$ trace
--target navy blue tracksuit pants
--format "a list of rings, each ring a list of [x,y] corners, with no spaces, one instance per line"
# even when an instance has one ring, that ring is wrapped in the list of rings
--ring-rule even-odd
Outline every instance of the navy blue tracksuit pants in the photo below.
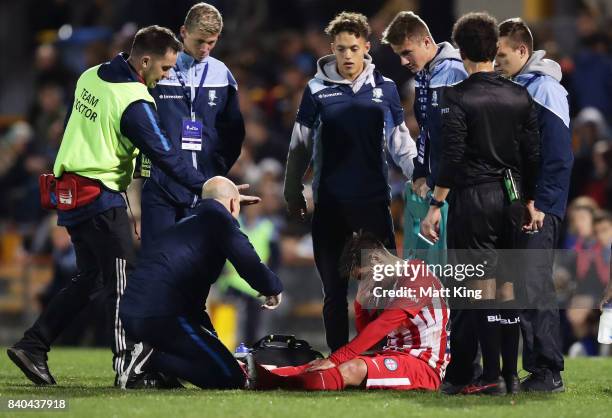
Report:
[[[523,368],[533,374],[547,369],[556,372],[564,371],[564,361],[562,353],[559,312],[553,278],[554,249],[558,240],[561,220],[553,214],[546,214],[543,227],[537,234],[522,234],[522,246],[526,249],[523,262],[523,273],[520,299],[528,308],[521,311],[520,320],[520,325],[523,337]]]
[[[236,389],[244,387],[246,376],[232,354],[216,336],[213,332],[202,326],[201,322],[189,317],[177,316],[138,318],[120,315],[125,328],[135,339],[153,347],[154,351],[150,358],[150,369],[159,372],[185,380],[203,389]]]
[[[195,209],[191,208],[174,205],[164,194],[157,184],[150,180],[146,180],[142,188],[141,205],[141,246],[143,250],[148,249],[155,239],[159,237],[161,233],[178,222],[182,219],[192,214]]]
[[[388,202],[383,200],[357,203],[319,203],[315,205],[312,223],[312,231],[315,262],[323,284],[324,296],[323,315],[327,344],[332,352],[348,343],[349,337],[348,302],[347,303],[348,280],[340,276],[339,269],[339,262],[344,246],[351,237],[353,232],[363,231],[373,234],[390,250],[395,252],[396,248],[393,225]]]

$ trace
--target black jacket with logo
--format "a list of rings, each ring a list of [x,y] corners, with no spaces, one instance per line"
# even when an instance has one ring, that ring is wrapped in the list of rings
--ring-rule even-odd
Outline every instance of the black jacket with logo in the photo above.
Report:
[[[503,180],[504,169],[510,169],[517,180],[522,182],[523,196],[528,199],[534,199],[540,159],[540,141],[538,127],[538,113],[534,102],[525,88],[493,72],[479,72],[473,74],[465,80],[447,90],[442,111],[443,154],[436,184],[441,187],[460,188],[478,184]]]

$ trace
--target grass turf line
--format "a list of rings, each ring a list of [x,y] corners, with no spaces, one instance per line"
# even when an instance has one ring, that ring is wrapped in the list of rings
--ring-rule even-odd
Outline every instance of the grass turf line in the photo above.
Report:
[[[26,412],[8,411],[5,405],[0,406],[0,417],[38,416],[73,417],[189,417],[224,418],[279,417],[288,418],[315,417],[320,418],[429,417],[535,417],[539,418],[552,417],[609,417],[612,404],[612,358],[567,359],[564,375],[566,393],[553,395],[539,394],[522,394],[504,397],[466,396],[447,397],[438,393],[352,390],[341,392],[292,392],[284,391],[262,392],[232,391],[203,391],[193,387],[183,390],[162,391],[156,390],[122,391],[112,387],[111,355],[109,350],[55,348],[50,355],[49,366],[59,384],[54,387],[34,387],[9,360],[3,348],[0,354],[0,398],[4,404],[7,399],[66,399],[69,405],[67,411],[39,412]]]

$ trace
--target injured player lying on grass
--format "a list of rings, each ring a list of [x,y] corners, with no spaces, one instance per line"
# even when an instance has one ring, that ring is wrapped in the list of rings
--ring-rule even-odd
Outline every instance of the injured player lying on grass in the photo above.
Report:
[[[351,239],[344,250],[340,263],[343,274],[360,280],[359,290],[354,305],[358,335],[349,343],[332,353],[329,358],[316,360],[304,365],[295,367],[282,367],[270,370],[253,362],[249,368],[249,388],[263,390],[280,388],[302,390],[340,390],[350,386],[369,389],[438,390],[451,355],[446,353],[447,337],[446,329],[449,313],[445,300],[439,297],[426,297],[385,299],[373,297],[373,286],[397,287],[404,286],[417,289],[417,296],[420,288],[442,289],[442,285],[436,277],[425,271],[417,277],[387,277],[380,281],[372,281],[372,269],[374,265],[394,263],[399,259],[388,252],[378,240],[361,233]],[[386,336],[388,341],[382,350],[364,355]],[[366,259],[359,263],[363,252]]]

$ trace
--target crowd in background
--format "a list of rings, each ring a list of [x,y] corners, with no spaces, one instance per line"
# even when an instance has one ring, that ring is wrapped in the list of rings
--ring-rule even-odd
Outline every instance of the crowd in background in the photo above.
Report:
[[[55,226],[55,217],[39,208],[38,175],[50,171],[62,138],[64,121],[78,75],[86,68],[108,60],[121,51],[129,51],[131,39],[138,27],[154,23],[167,26],[178,32],[183,16],[194,1],[102,1],[72,2],[56,0],[37,4],[27,16],[30,35],[33,94],[29,101],[29,110],[17,120],[0,126],[0,226],[2,265],[47,257],[52,267],[53,277],[49,286],[36,292],[41,306],[76,272],[74,252],[65,229]],[[274,239],[278,247],[277,269],[294,273],[300,280],[281,275],[284,281],[295,281],[288,286],[288,298],[304,302],[290,314],[318,317],[320,306],[307,303],[321,300],[317,278],[305,287],[303,278],[315,274],[309,224],[287,219],[282,193],[284,166],[295,115],[306,83],[314,75],[317,58],[329,53],[329,41],[322,30],[326,22],[340,9],[352,10],[351,2],[303,0],[294,2],[211,1],[222,11],[225,22],[224,32],[212,55],[224,61],[238,81],[241,110],[245,120],[246,136],[240,158],[229,173],[236,183],[251,183],[251,193],[262,197],[262,203],[248,216],[271,220],[275,229]],[[567,50],[546,21],[529,23],[534,30],[536,49],[544,49],[562,65],[564,86],[569,92],[575,161],[564,233],[560,240],[561,248],[572,250],[559,264],[556,274],[560,298],[570,306],[588,307],[588,298],[595,305],[609,279],[610,247],[612,240],[612,142],[612,94],[611,17],[602,10],[587,3],[577,8],[573,24],[577,40],[575,48]],[[388,47],[379,43],[382,30],[397,11],[417,7],[418,1],[370,1],[358,9],[372,19],[372,55],[378,68],[397,83],[404,103],[407,124],[415,138],[418,130],[412,111],[413,87],[411,76]],[[598,348],[592,337],[598,316],[596,311],[588,309],[568,309],[565,316],[564,345],[571,355],[597,354]],[[402,195],[405,179],[391,166],[394,220],[398,242],[402,242]],[[437,43],[448,39],[450,24],[440,22],[431,24]],[[131,186],[131,204],[136,222],[139,216],[138,181]],[[11,291],[0,279],[0,298]],[[66,342],[75,342],[79,337],[66,335]],[[102,341],[104,336],[96,336],[92,341]]]

